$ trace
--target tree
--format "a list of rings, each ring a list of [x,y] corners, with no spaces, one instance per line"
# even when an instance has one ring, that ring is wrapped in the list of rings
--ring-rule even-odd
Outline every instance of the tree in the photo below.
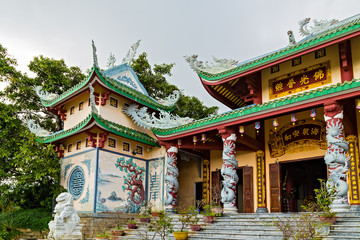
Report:
[[[159,65],[155,64],[153,70],[147,58],[147,53],[141,53],[138,58],[133,60],[132,67],[138,76],[140,81],[148,92],[151,97],[156,98],[165,98],[175,90],[179,90],[180,89],[176,86],[168,83],[165,76],[171,76],[171,70],[174,64],[163,64]],[[189,96],[181,95],[175,109],[172,113],[181,117],[190,117],[195,119],[199,119],[207,117],[213,115],[217,113],[218,107],[215,106],[211,107],[206,107],[198,98]]]
[[[0,103],[0,190],[0,205],[3,210],[15,206],[23,209],[44,207],[51,208],[52,199],[63,190],[59,183],[59,174],[60,162],[53,148],[53,145],[44,145],[38,142],[33,134],[30,133],[16,114],[17,108],[11,104]]]
[[[34,86],[41,86],[45,90],[51,93],[60,94],[78,83],[86,77],[78,67],[68,67],[62,59],[60,60],[51,59],[41,55],[38,57],[34,57],[33,61],[30,62],[29,69],[37,75],[33,78],[28,77],[26,74],[22,74],[13,69],[16,64],[15,60],[10,58],[1,66],[4,70],[0,71],[2,76],[0,80],[8,83],[1,96],[11,101],[19,110],[21,112],[29,114],[39,122],[41,126],[50,131],[57,131],[62,130],[62,122],[59,116],[47,110],[47,108],[42,105],[40,99],[34,91]],[[0,51],[2,50],[4,57],[7,50],[1,47]]]

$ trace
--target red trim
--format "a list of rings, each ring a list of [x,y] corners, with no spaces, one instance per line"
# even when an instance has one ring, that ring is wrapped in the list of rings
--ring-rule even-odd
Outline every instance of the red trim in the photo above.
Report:
[[[92,147],[96,147],[96,138],[93,138],[97,136],[97,135],[96,133],[92,133],[88,131],[85,131],[85,132],[88,136],[88,142],[89,140],[91,144],[89,145]]]
[[[350,40],[348,40],[343,42],[338,45],[339,47],[340,66],[341,74],[341,82],[350,81],[353,79],[353,68],[351,52],[351,45]]]
[[[102,106],[106,105],[106,100],[110,99],[109,98],[110,91],[108,91],[104,93],[101,93],[101,104]]]
[[[269,112],[263,113],[259,112],[258,114],[241,119],[232,121],[232,122],[223,123],[202,129],[190,131],[183,134],[178,134],[175,136],[168,137],[166,136],[156,135],[159,140],[165,141],[172,140],[185,137],[203,133],[213,130],[235,126],[242,124],[254,122],[262,119],[273,118],[271,117],[292,113],[298,111],[304,110],[309,108],[313,108],[323,106],[325,102],[332,101],[340,101],[345,99],[359,97],[360,91],[355,91],[353,92],[344,94],[326,99],[322,99],[314,101],[301,104],[301,101],[298,105],[281,109],[274,108]]]
[[[55,146],[55,150],[58,154],[58,157],[62,158],[63,156],[64,158],[64,150],[61,150],[60,147],[60,143],[57,143]]]
[[[207,85],[218,85],[222,83],[230,81],[236,78],[244,76],[264,69],[269,67],[289,60],[298,57],[315,51],[320,49],[340,42],[346,40],[350,39],[359,35],[360,35],[360,31],[353,33],[326,43],[316,46],[306,50],[304,50],[293,55],[286,57],[256,68],[247,71],[233,76],[220,81],[214,81],[210,82],[211,80],[210,81],[204,80],[200,78],[202,82],[203,82]]]
[[[100,134],[101,139],[100,137],[99,141],[99,148],[103,148],[106,140],[107,138],[108,132],[107,132]]]

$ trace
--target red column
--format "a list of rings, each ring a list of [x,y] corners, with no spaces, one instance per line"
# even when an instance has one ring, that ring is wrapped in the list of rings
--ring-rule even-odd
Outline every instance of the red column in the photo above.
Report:
[[[224,213],[237,213],[236,200],[236,186],[239,180],[237,175],[236,170],[238,166],[238,162],[235,157],[236,152],[235,151],[236,145],[235,140],[236,142],[236,134],[232,132],[228,132],[220,131],[222,133],[223,147],[223,155],[222,153],[223,163],[221,173],[224,179],[223,182],[223,188],[221,192],[221,200],[224,204]]]
[[[336,193],[335,198],[333,202],[333,211],[344,211],[345,207],[347,210],[348,202],[347,195],[349,187],[347,183],[347,174],[349,167],[349,160],[346,154],[348,150],[348,143],[344,140],[344,136],[343,132],[344,128],[343,123],[343,112],[339,104],[334,101],[324,103],[324,109],[326,125],[327,152],[324,158],[326,164],[328,165],[329,177],[327,184],[329,186],[335,188]]]
[[[179,185],[178,181],[177,179],[179,174],[177,166],[177,158],[178,148],[174,146],[166,146],[167,152],[166,170],[167,170],[165,178],[166,188],[166,200],[165,198],[166,211],[172,212],[176,206],[177,204],[177,193]]]

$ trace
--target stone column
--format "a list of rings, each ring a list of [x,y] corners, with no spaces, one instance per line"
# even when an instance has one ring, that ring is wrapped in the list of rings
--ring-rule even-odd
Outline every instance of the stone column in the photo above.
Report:
[[[324,108],[326,127],[327,150],[326,154],[324,158],[325,162],[328,166],[329,178],[327,182],[327,186],[335,188],[336,192],[334,202],[333,200],[332,210],[336,212],[341,212],[349,210],[349,205],[347,196],[349,188],[349,186],[347,183],[347,173],[349,169],[349,160],[346,154],[349,148],[348,145],[349,145],[344,139],[343,128],[344,130],[343,121],[343,112],[340,106],[337,102],[333,101],[324,104]]]
[[[360,207],[360,203],[359,178],[359,155],[358,142],[358,138],[354,135],[350,135],[346,137],[346,139],[349,143],[349,156],[350,160],[349,179],[349,185],[350,189],[349,190],[350,192],[349,197],[350,195],[350,200],[351,210],[355,210],[359,211]]]
[[[267,213],[268,211],[266,204],[265,198],[266,194],[265,187],[265,167],[264,152],[260,150],[256,152],[256,161],[257,187],[257,208],[256,212],[259,213]]]
[[[166,197],[165,201],[166,211],[169,212],[174,212],[174,210],[177,204],[177,193],[179,185],[179,184],[177,179],[179,174],[177,166],[177,158],[178,148],[174,146],[171,146],[167,148],[167,157],[166,166],[167,170],[165,178],[166,188]]]
[[[224,179],[223,182],[223,188],[221,192],[221,200],[224,204],[224,213],[237,213],[236,200],[236,186],[239,180],[237,175],[236,170],[238,166],[238,162],[235,158],[236,137],[235,133],[226,133],[222,135],[223,145],[223,155],[222,153],[223,163],[221,173]]]

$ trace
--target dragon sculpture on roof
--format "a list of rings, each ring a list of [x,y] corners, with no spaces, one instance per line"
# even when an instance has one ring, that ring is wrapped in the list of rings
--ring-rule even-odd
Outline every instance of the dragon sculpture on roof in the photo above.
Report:
[[[197,59],[198,55],[194,54],[190,56],[184,56],[185,60],[189,63],[190,67],[197,73],[204,72],[214,74],[222,72],[230,69],[235,68],[238,61],[231,59],[220,59],[213,57],[214,63],[209,64],[208,62],[203,63],[202,61],[198,61]]]
[[[307,36],[319,31],[323,30],[333,25],[339,21],[335,19],[327,20],[321,20],[319,21],[315,19],[313,19],[313,22],[314,26],[307,27],[310,22],[311,18],[306,18],[302,20],[301,20],[298,22],[300,27],[299,31],[301,36]]]

